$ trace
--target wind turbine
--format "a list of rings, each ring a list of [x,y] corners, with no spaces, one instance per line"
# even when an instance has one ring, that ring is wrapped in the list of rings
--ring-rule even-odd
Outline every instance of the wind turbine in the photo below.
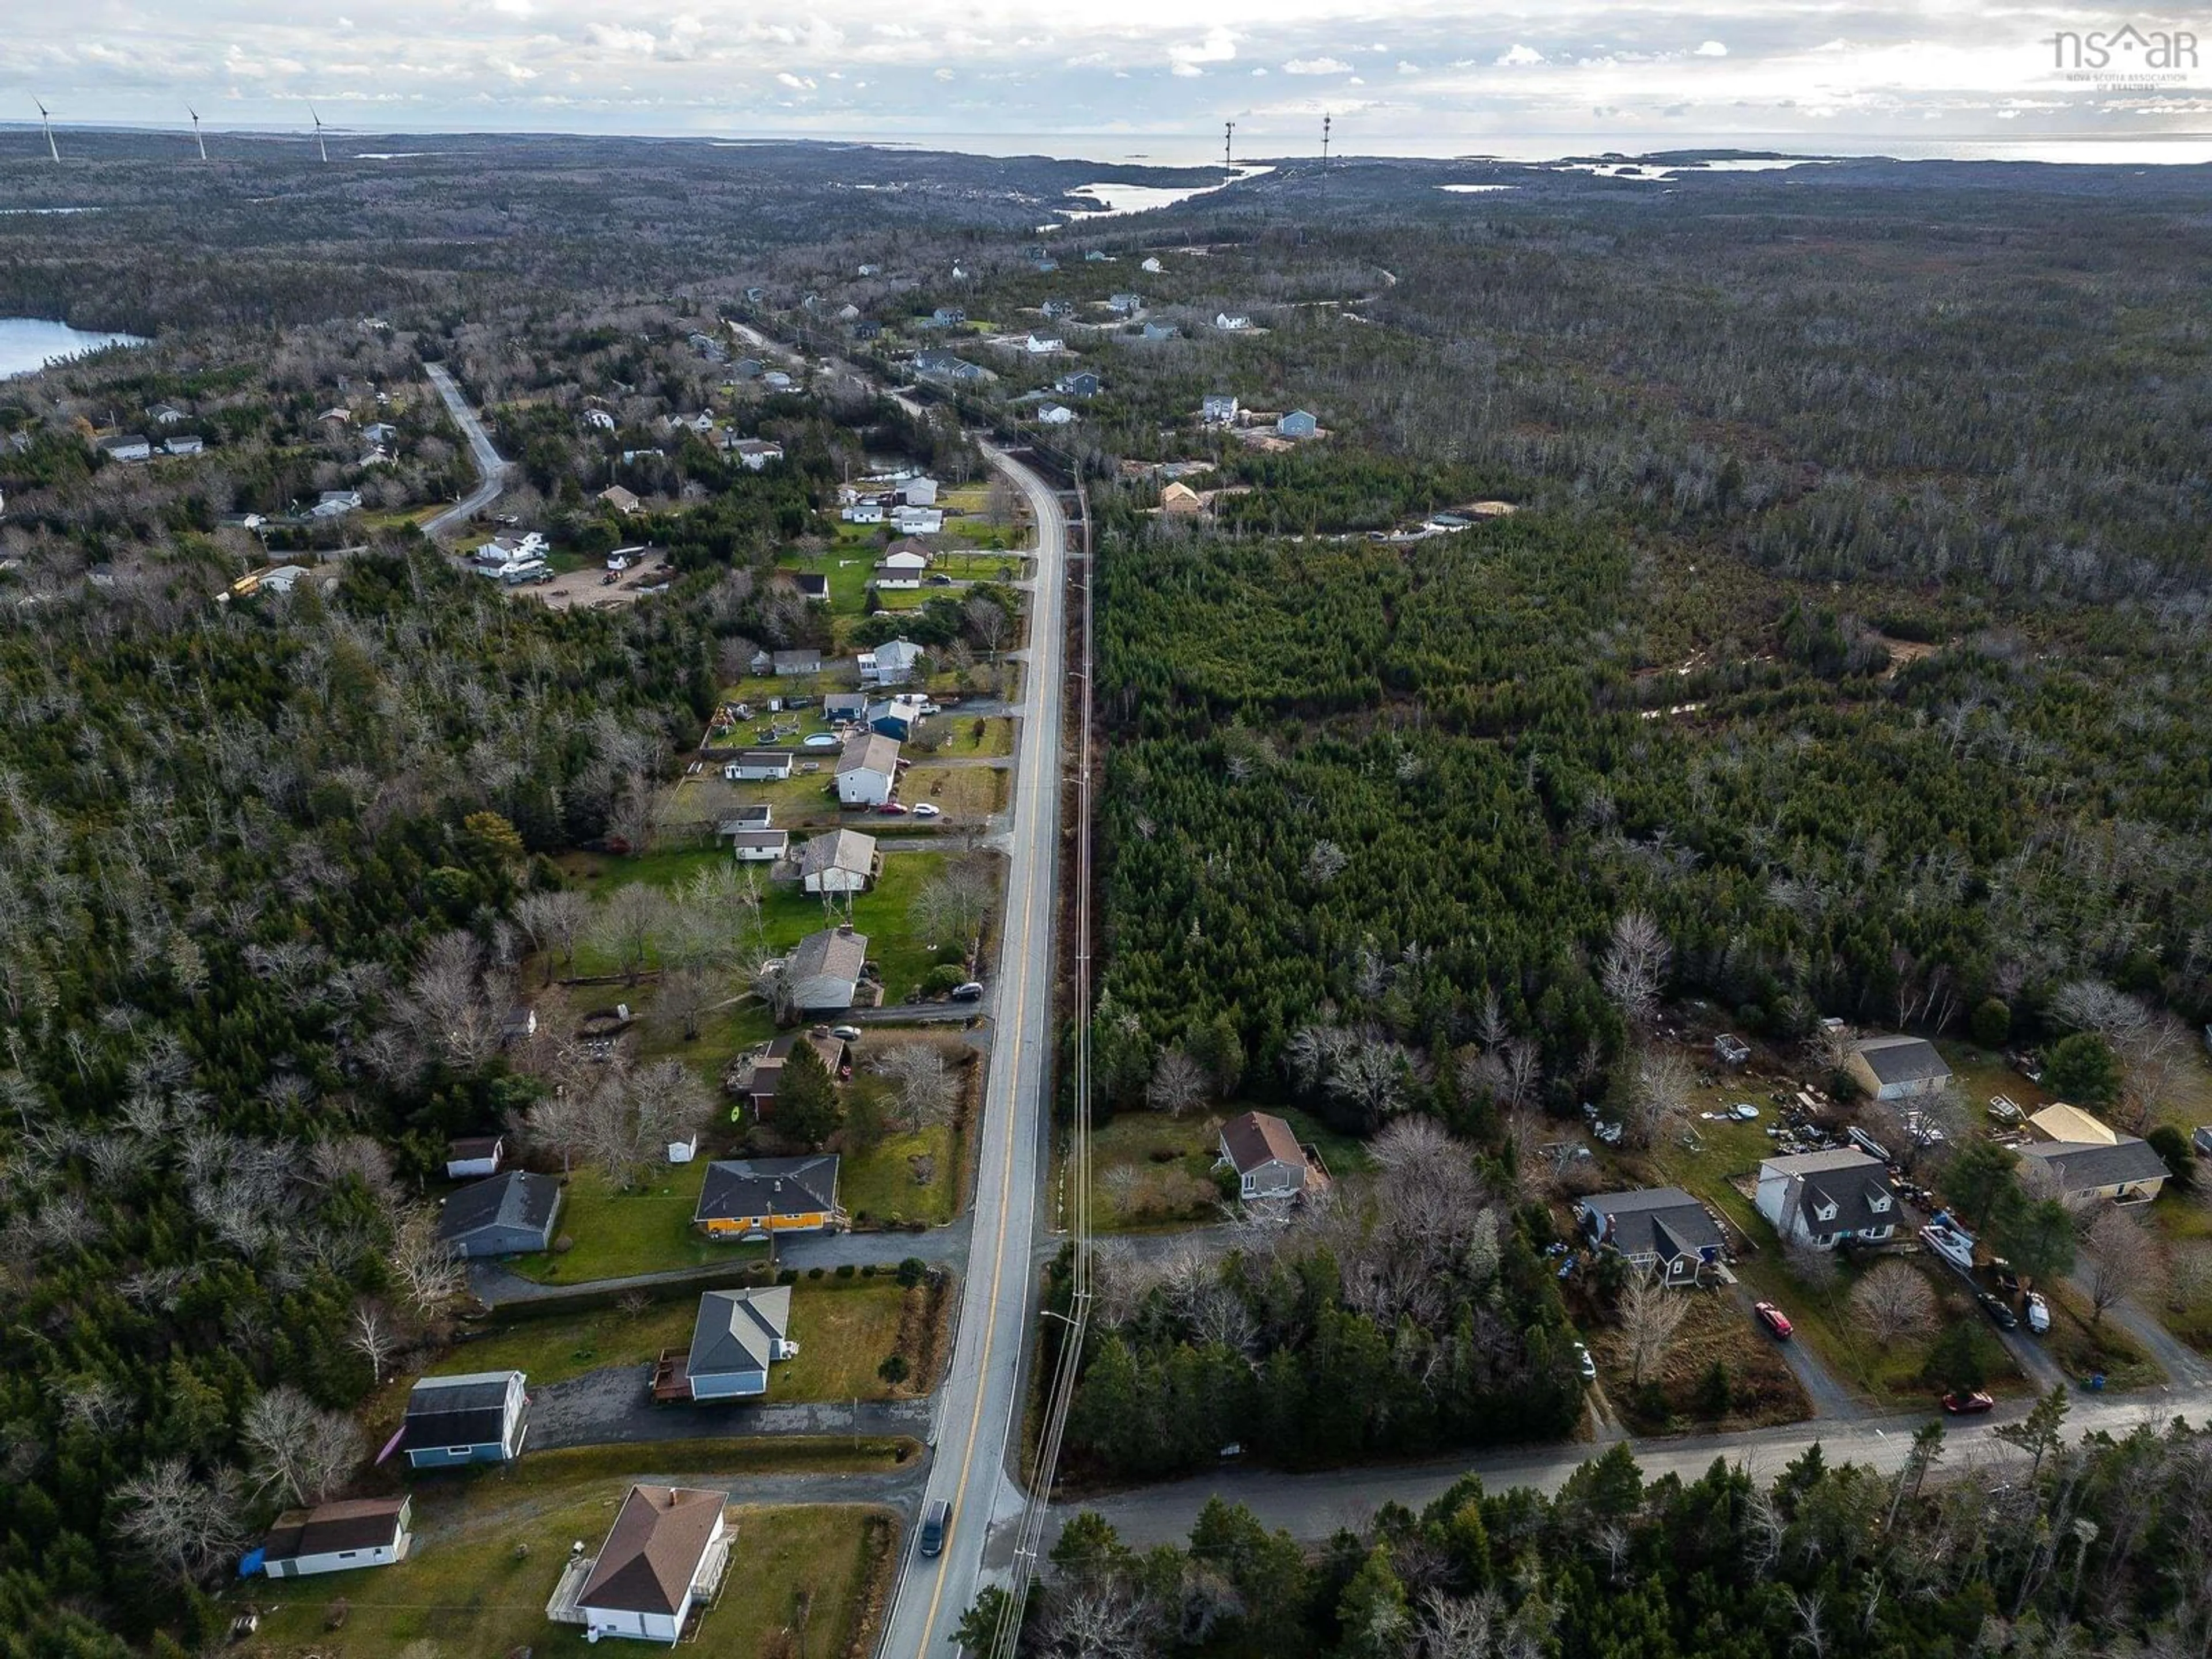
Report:
[[[326,165],[328,161],[327,149],[324,137],[324,124],[320,123],[319,118],[310,104],[309,108],[321,161]]]
[[[42,102],[33,100],[40,112],[43,130],[48,142],[50,155],[54,162],[58,163],[59,159],[58,149],[51,127],[50,112]]]
[[[200,120],[196,112],[188,106],[188,113],[191,117],[195,138],[200,160],[204,163],[208,159],[200,127]]]

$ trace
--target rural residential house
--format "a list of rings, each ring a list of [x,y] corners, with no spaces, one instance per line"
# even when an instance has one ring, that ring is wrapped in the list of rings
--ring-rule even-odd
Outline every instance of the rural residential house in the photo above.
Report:
[[[1240,410],[1235,394],[1208,394],[1202,400],[1200,416],[1202,423],[1212,425],[1234,424]]]
[[[864,719],[869,700],[866,692],[840,693],[827,694],[823,700],[823,720],[832,724],[859,722]]]
[[[918,589],[933,557],[927,545],[908,537],[892,542],[873,568],[873,581],[879,589]]]
[[[875,733],[902,742],[911,738],[925,720],[926,698],[905,693],[869,704],[865,718],[867,727]]]
[[[857,659],[861,683],[864,686],[901,684],[914,677],[924,653],[921,647],[904,639],[895,639],[859,653]]]
[[[2033,1114],[2027,1121],[2037,1138],[2017,1147],[2020,1155],[2036,1160],[2051,1171],[2063,1194],[2069,1200],[2099,1197],[2121,1203],[2145,1203],[2155,1198],[2172,1173],[2159,1153],[2142,1138],[2116,1131],[2089,1113],[2061,1103]]]
[[[727,781],[778,781],[789,779],[793,775],[794,754],[787,750],[745,750],[724,765],[724,777]]]
[[[890,520],[902,535],[912,536],[941,533],[944,524],[943,510],[934,507],[899,504],[890,510]]]
[[[770,1231],[780,1233],[828,1231],[842,1226],[845,1218],[836,1201],[840,1159],[833,1153],[797,1157],[716,1161],[708,1164],[694,1219],[709,1237],[730,1240],[764,1237]]]
[[[840,803],[847,806],[878,806],[891,799],[898,779],[899,745],[896,740],[872,731],[855,733],[848,739],[836,767],[836,787]]]
[[[511,1170],[461,1189],[443,1201],[436,1231],[438,1237],[463,1258],[480,1258],[550,1249],[562,1197],[561,1184],[554,1177]]]
[[[1087,399],[1098,394],[1102,387],[1101,378],[1094,372],[1085,370],[1063,374],[1055,381],[1054,390],[1062,395],[1080,399]]]
[[[1130,316],[1142,309],[1141,295],[1133,292],[1121,292],[1111,295],[1106,301],[1107,308],[1115,315]]]
[[[725,1517],[726,1492],[640,1484],[631,1488],[605,1542],[573,1594],[574,1612],[567,1621],[583,1624],[587,1641],[619,1636],[676,1644],[694,1607],[712,1601],[728,1565],[730,1538]]]
[[[828,576],[823,573],[792,573],[789,578],[794,589],[801,598],[815,604],[829,604],[831,598]]]
[[[1577,1202],[1575,1212],[1578,1224],[1593,1245],[1613,1250],[1638,1269],[1659,1273],[1668,1285],[1694,1284],[1703,1266],[1720,1261],[1725,1242],[1705,1206],[1679,1188],[1668,1187],[1590,1195]]]
[[[289,1510],[281,1516],[257,1552],[262,1573],[272,1579],[293,1578],[352,1569],[392,1565],[404,1559],[411,1542],[411,1502],[403,1496],[325,1503],[308,1509]]]
[[[143,434],[123,434],[99,440],[96,447],[110,459],[120,462],[147,460],[153,453],[150,440]]]
[[[1253,326],[1251,319],[1248,315],[1220,313],[1214,320],[1214,327],[1224,331],[1242,331],[1249,330]]]
[[[773,1117],[775,1102],[787,1060],[801,1042],[812,1048],[831,1079],[842,1080],[849,1078],[850,1067],[847,1043],[830,1034],[825,1026],[806,1032],[783,1032],[770,1041],[754,1061],[743,1088],[757,1116],[765,1121]]]
[[[939,489],[938,481],[928,476],[918,475],[900,481],[896,492],[901,503],[905,505],[929,507],[937,505]]]
[[[794,947],[782,972],[782,996],[787,1006],[803,1015],[841,1012],[853,1006],[858,998],[866,965],[867,939],[846,925],[808,935]]]
[[[731,844],[735,861],[773,864],[783,859],[788,851],[789,835],[787,830],[769,829],[741,829],[725,837]]]
[[[731,454],[750,471],[760,471],[770,462],[781,462],[784,458],[784,450],[779,443],[755,439],[737,440],[728,446]]]
[[[449,1179],[468,1179],[487,1177],[499,1173],[505,1154],[504,1136],[494,1135],[456,1138],[448,1141],[444,1171]]]
[[[1297,410],[1280,415],[1276,422],[1276,432],[1279,436],[1290,439],[1308,439],[1316,436],[1318,430],[1317,418],[1310,411]]]
[[[180,434],[167,439],[162,447],[165,453],[172,456],[189,456],[201,453],[204,447],[203,439],[198,435]]]
[[[410,1391],[398,1443],[414,1468],[510,1462],[520,1454],[529,1428],[526,1374],[517,1370],[420,1378]]]
[[[633,492],[622,485],[613,485],[598,493],[597,499],[625,517],[639,511],[642,504],[641,499]]]
[[[1859,1150],[1850,1148],[1763,1160],[1759,1167],[1754,1204],[1784,1241],[1826,1250],[1845,1243],[1880,1243],[1892,1237],[1900,1220],[1899,1203],[1883,1163]]]
[[[823,668],[823,660],[818,649],[794,649],[772,652],[769,658],[771,672],[775,678],[799,678],[819,674]]]
[[[866,891],[872,885],[880,859],[874,837],[855,830],[842,829],[815,836],[801,845],[797,858],[803,890],[809,894]]]
[[[1052,426],[1060,426],[1073,423],[1077,418],[1074,411],[1064,405],[1054,403],[1045,403],[1038,408],[1036,417],[1039,423]]]
[[[1938,1093],[1948,1086],[1953,1074],[1947,1064],[1928,1040],[1906,1035],[1866,1038],[1854,1043],[1845,1062],[1845,1070],[1873,1100],[1890,1101]]]
[[[1269,1114],[1249,1110],[1228,1121],[1221,1128],[1216,1166],[1231,1169],[1237,1174],[1241,1197],[1249,1200],[1294,1198],[1323,1182],[1286,1121]]]
[[[685,1366],[691,1399],[702,1401],[758,1397],[767,1393],[770,1364],[796,1357],[799,1345],[788,1340],[792,1294],[789,1285],[763,1289],[709,1291],[702,1296]]]
[[[1161,493],[1160,507],[1162,513],[1176,516],[1193,516],[1203,514],[1206,509],[1202,497],[1187,484],[1178,482],[1167,484]]]

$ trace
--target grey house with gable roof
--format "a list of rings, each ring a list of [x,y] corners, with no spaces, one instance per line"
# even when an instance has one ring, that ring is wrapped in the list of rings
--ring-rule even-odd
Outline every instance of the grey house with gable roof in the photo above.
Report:
[[[1828,1250],[1845,1243],[1882,1243],[1893,1237],[1901,1219],[1899,1201],[1883,1164],[1862,1151],[1844,1149],[1764,1160],[1759,1168],[1754,1205],[1784,1241]]]
[[[792,1291],[787,1285],[758,1290],[709,1291],[702,1297],[685,1367],[693,1401],[708,1401],[753,1397],[766,1394],[770,1363],[795,1358],[799,1346],[788,1340]]]
[[[1726,1249],[1719,1227],[1701,1202],[1680,1188],[1668,1187],[1589,1195],[1576,1204],[1577,1222],[1593,1244],[1616,1251],[1635,1267],[1660,1274],[1669,1285],[1694,1284],[1704,1267],[1719,1262]]]
[[[1938,1093],[1950,1085],[1952,1071],[1927,1039],[1905,1035],[1866,1038],[1854,1044],[1844,1068],[1871,1099],[1888,1101]]]
[[[437,1237],[463,1258],[478,1258],[550,1249],[562,1196],[560,1182],[553,1177],[513,1170],[465,1188],[446,1200],[437,1224]]]

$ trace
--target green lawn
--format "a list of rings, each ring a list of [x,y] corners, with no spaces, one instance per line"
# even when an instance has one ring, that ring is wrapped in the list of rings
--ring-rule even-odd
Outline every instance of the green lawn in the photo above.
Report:
[[[787,553],[777,558],[778,568],[787,571],[824,575],[828,580],[832,615],[856,617],[865,613],[866,592],[879,546],[873,533],[877,526],[847,526],[872,532],[817,554]]]
[[[594,1547],[604,1538],[630,1484],[627,1476],[561,1465],[562,1455],[539,1453],[502,1476],[428,1483],[416,1491],[414,1543],[408,1559],[392,1567],[283,1582],[260,1580],[231,1589],[225,1606],[256,1606],[264,1614],[258,1635],[234,1650],[246,1659],[291,1659],[307,1651],[337,1659],[475,1659],[527,1648],[538,1656],[578,1659],[595,1651],[577,1627],[551,1625],[544,1612],[575,1538]],[[720,1601],[705,1615],[690,1652],[706,1659],[757,1659],[789,1624],[804,1600],[811,1652],[842,1653],[861,1638],[874,1576],[889,1564],[898,1523],[887,1511],[865,1506],[741,1507],[730,1516],[738,1537]],[[709,1443],[654,1446],[653,1461],[741,1496],[757,1459],[733,1459]],[[339,1629],[329,1628],[338,1602],[346,1604]]]
[[[1213,1173],[1222,1123],[1245,1109],[1266,1110],[1285,1120],[1301,1144],[1315,1146],[1333,1178],[1340,1180],[1370,1172],[1375,1166],[1361,1141],[1335,1133],[1300,1109],[1237,1102],[1177,1117],[1144,1110],[1118,1114],[1091,1136],[1093,1221],[1099,1231],[1135,1231],[1217,1219],[1220,1195]]]
[[[885,858],[876,887],[856,897],[853,908],[854,924],[870,940],[870,957],[878,963],[892,1000],[902,1000],[918,983],[932,962],[929,942],[916,937],[908,917],[916,896],[939,871],[948,854],[915,852]],[[713,849],[683,849],[630,857],[583,854],[569,854],[561,862],[572,878],[597,894],[639,880],[672,888],[707,864],[728,861],[728,854]],[[761,915],[765,944],[773,951],[787,951],[805,936],[827,926],[820,897],[804,893],[796,884],[763,882]],[[575,972],[590,976],[611,972],[612,962],[596,947],[586,942],[578,948]],[[641,988],[626,988],[607,1000],[629,1001],[635,1011],[646,1005],[631,992]],[[875,818],[866,826],[872,831],[902,828],[905,821]]]
[[[578,1168],[569,1180],[558,1224],[560,1236],[574,1241],[570,1250],[519,1257],[509,1266],[524,1276],[541,1282],[578,1283],[723,1262],[732,1259],[727,1246],[708,1243],[691,1225],[708,1161],[702,1156],[689,1164],[656,1168],[644,1186],[629,1190],[614,1190],[600,1170]]]
[[[893,1352],[902,1352],[917,1373],[924,1356],[901,1344],[902,1319],[908,1296],[927,1297],[926,1288],[909,1293],[884,1273],[872,1277],[807,1279],[794,1285],[791,1334],[800,1343],[800,1356],[772,1370],[769,1401],[811,1402],[890,1398],[896,1392],[877,1376],[877,1368]],[[689,1348],[701,1293],[688,1291],[660,1297],[635,1314],[613,1307],[521,1313],[501,1329],[458,1346],[428,1369],[429,1375],[459,1375],[489,1370],[523,1370],[535,1386],[555,1382],[605,1368],[651,1364],[664,1350]],[[765,1261],[764,1245],[726,1249],[726,1259]],[[898,1239],[885,1239],[886,1267],[902,1255]]]
[[[1007,773],[999,769],[976,767],[947,767],[918,763],[904,776],[899,797],[908,804],[927,801],[939,805],[946,818],[973,823],[1002,809],[1005,804]]]
[[[924,758],[928,752],[946,758],[975,757],[1005,757],[1012,753],[1013,725],[1011,718],[963,716],[955,709],[931,721],[945,735],[945,742],[933,752],[916,749],[913,751],[917,761]]]
[[[854,1218],[896,1223],[920,1220],[933,1225],[949,1223],[956,1212],[961,1148],[957,1131],[950,1124],[890,1135],[866,1153],[846,1155],[840,1170],[840,1198]],[[916,1170],[926,1166],[930,1175],[927,1182],[916,1180]],[[886,1241],[886,1255],[899,1254],[895,1239]]]

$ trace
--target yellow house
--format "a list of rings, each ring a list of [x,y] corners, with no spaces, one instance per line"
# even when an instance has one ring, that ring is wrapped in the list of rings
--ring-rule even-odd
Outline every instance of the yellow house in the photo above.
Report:
[[[694,1220],[709,1237],[732,1241],[775,1233],[836,1231],[844,1226],[847,1218],[836,1201],[839,1159],[834,1153],[804,1157],[716,1161],[708,1165]]]
[[[2141,1138],[2117,1131],[2087,1112],[2060,1102],[2033,1115],[2027,1121],[2039,1138],[2019,1147],[2021,1156],[2047,1167],[2060,1191],[2071,1200],[2100,1197],[2122,1204],[2146,1203],[2157,1197],[2170,1173],[2160,1154]]]

